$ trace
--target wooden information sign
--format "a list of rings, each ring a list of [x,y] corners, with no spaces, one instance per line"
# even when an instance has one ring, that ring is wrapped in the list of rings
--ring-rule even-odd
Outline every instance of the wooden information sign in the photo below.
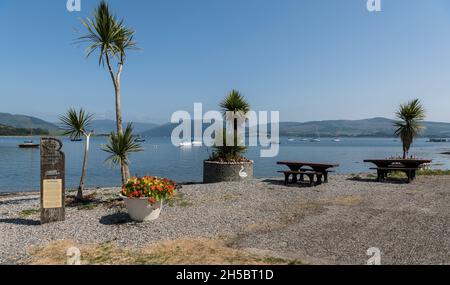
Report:
[[[63,152],[61,151],[62,147],[62,143],[60,140],[53,138],[42,138],[40,146],[41,156],[41,224],[61,221],[65,221],[65,157]]]

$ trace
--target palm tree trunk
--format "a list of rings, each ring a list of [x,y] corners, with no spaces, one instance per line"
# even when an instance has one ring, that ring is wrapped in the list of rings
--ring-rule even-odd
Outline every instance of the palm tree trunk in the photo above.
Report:
[[[127,171],[128,168],[123,167],[126,165],[121,165],[121,173],[122,181],[122,185],[124,185],[128,182],[129,178],[130,178],[128,172],[127,174],[128,169]]]
[[[84,188],[85,180],[87,169],[87,164],[89,148],[90,140],[90,135],[86,135],[86,140],[84,153],[84,157],[82,167],[82,171],[80,179],[80,182],[77,194],[77,201],[81,201],[83,198],[83,192]]]
[[[234,120],[234,141],[233,154],[234,158],[236,158],[237,152],[236,150],[238,145],[238,120],[236,117]]]
[[[123,122],[121,110],[121,89],[120,78],[120,74],[119,72],[117,79],[115,92],[116,96],[116,117],[117,129],[117,133],[123,135]],[[130,177],[129,173],[129,169],[128,165],[124,164],[122,164],[122,175],[124,179],[124,183],[126,183]]]
[[[106,59],[109,71],[114,85],[115,95],[116,118],[116,125],[118,134],[123,135],[123,120],[121,110],[121,76],[123,68],[123,63],[119,63],[119,69],[116,77],[111,66],[110,61],[108,54],[106,54]],[[122,163],[121,167],[122,181],[125,184],[129,178],[129,167],[125,164]]]

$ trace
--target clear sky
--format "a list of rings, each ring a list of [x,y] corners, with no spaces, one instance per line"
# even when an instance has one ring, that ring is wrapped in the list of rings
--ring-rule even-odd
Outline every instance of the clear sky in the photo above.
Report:
[[[168,121],[175,110],[193,110],[193,102],[203,102],[206,109],[214,109],[219,101],[233,88],[241,91],[249,100],[254,110],[279,110],[282,121],[301,121],[335,119],[355,119],[381,116],[392,117],[398,104],[416,97],[422,99],[428,111],[428,120],[450,122],[450,0],[382,0],[383,12],[369,13],[364,0],[110,0],[110,4],[113,11],[137,31],[136,38],[142,50],[130,53],[125,67],[123,79],[123,111],[126,120],[163,123]],[[78,18],[90,15],[98,0],[82,0],[82,11],[70,13],[66,10],[66,0],[0,0],[0,112],[31,114],[53,121],[68,108],[83,106],[100,117],[113,117],[114,99],[112,84],[106,70],[98,66],[97,58],[84,58],[84,48],[73,44],[73,40],[78,36],[76,29],[83,30]]]

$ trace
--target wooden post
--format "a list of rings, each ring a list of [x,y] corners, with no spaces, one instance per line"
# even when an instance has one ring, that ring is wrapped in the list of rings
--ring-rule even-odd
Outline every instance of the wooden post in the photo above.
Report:
[[[61,151],[62,147],[62,143],[60,140],[53,138],[42,138],[40,146],[41,158],[41,193],[40,197],[41,207],[41,224],[61,221],[65,221],[65,154]]]

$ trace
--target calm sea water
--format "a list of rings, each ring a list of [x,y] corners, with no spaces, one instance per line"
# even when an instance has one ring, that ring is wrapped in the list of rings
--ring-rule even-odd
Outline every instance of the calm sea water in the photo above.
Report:
[[[305,142],[298,140],[290,143],[287,138],[282,138],[278,158],[259,158],[259,148],[250,148],[246,156],[255,161],[255,177],[273,177],[277,175],[276,171],[281,169],[275,162],[282,160],[307,161],[326,163],[338,163],[342,165],[337,169],[337,173],[348,173],[367,172],[372,165],[361,162],[365,159],[372,158],[383,158],[401,154],[401,144],[399,140],[380,138],[344,138],[338,143],[324,137],[320,143]],[[191,182],[202,181],[202,161],[208,157],[208,149],[204,147],[182,148],[177,148],[172,145],[169,138],[153,138],[142,144],[146,151],[131,156],[131,171],[133,175],[151,175],[169,177],[180,182]],[[39,189],[39,167],[40,162],[39,149],[19,149],[18,145],[28,139],[22,138],[0,138],[0,192],[34,191]],[[99,147],[106,142],[106,138],[93,138],[89,160],[87,182],[87,187],[114,186],[121,184],[119,171],[103,163],[107,156]],[[413,146],[411,153],[421,158],[433,158],[433,167],[440,169],[450,169],[450,156],[441,154],[445,151],[450,151],[450,143],[429,143],[424,139],[418,139]],[[66,155],[66,181],[68,187],[74,188],[78,185],[83,155],[83,143],[63,139],[64,146],[63,150]],[[35,143],[40,140],[35,138]]]

